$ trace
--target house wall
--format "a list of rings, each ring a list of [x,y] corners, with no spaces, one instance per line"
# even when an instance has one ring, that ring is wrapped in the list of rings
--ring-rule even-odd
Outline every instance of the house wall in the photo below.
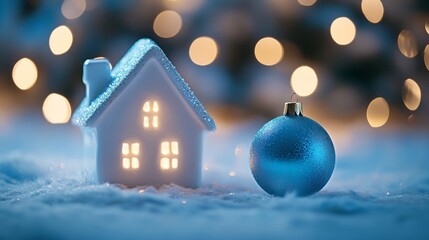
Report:
[[[139,185],[152,185],[174,183],[187,187],[197,187],[201,181],[202,163],[202,124],[182,97],[160,65],[155,59],[150,59],[141,69],[134,80],[123,90],[95,122],[96,136],[98,142],[97,151],[97,174],[100,182],[120,183],[132,187]],[[179,163],[177,169],[161,170],[160,165],[161,154],[160,147],[161,141],[179,141]],[[140,142],[140,169],[122,169],[121,144],[125,142]],[[159,129],[143,129],[143,104],[149,100],[156,100],[159,105]]]

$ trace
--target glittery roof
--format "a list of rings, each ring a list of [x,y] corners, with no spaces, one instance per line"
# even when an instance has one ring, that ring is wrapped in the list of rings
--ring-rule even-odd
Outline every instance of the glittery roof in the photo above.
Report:
[[[86,99],[84,99],[73,115],[73,119],[72,120],[74,124],[83,127],[90,126],[96,118],[100,115],[113,99],[115,99],[128,84],[133,81],[141,66],[152,57],[158,60],[184,99],[202,122],[206,129],[211,131],[216,129],[215,123],[211,116],[209,115],[188,85],[180,75],[161,49],[156,43],[149,39],[141,39],[135,43],[121,60],[117,64],[113,69],[111,73],[112,77],[112,81],[103,93],[102,93],[88,105],[86,103]]]

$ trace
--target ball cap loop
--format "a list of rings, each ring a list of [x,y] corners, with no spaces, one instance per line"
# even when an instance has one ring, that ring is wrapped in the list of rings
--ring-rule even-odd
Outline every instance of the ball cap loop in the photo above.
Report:
[[[285,103],[283,115],[288,116],[303,116],[302,111],[302,105],[299,101],[298,97],[294,91],[291,96],[291,101]],[[296,101],[293,101],[293,97],[295,96],[296,97]]]

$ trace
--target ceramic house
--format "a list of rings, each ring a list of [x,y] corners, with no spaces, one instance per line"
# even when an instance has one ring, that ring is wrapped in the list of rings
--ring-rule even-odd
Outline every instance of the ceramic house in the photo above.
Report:
[[[202,171],[202,154],[203,134],[206,130],[211,131],[216,128],[215,123],[183,79],[178,73],[160,48],[150,39],[138,40],[112,70],[109,62],[105,59],[95,59],[87,60],[83,66],[83,81],[86,86],[86,96],[74,114],[73,123],[81,127],[85,133],[94,136],[96,148],[96,165],[99,182],[119,183],[132,187],[142,185],[156,185],[173,183],[187,187],[197,187],[200,183]]]

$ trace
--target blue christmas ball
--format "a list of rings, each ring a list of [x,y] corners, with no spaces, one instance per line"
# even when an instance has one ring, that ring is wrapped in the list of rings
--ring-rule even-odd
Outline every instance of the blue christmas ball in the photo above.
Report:
[[[270,194],[278,196],[283,196],[289,193],[294,193],[299,196],[305,196],[313,194],[319,191],[326,185],[332,174],[335,164],[335,152],[333,144],[330,137],[323,127],[311,119],[301,115],[284,115],[276,118],[265,124],[257,133],[251,145],[250,156],[250,165],[253,176],[260,187]]]

